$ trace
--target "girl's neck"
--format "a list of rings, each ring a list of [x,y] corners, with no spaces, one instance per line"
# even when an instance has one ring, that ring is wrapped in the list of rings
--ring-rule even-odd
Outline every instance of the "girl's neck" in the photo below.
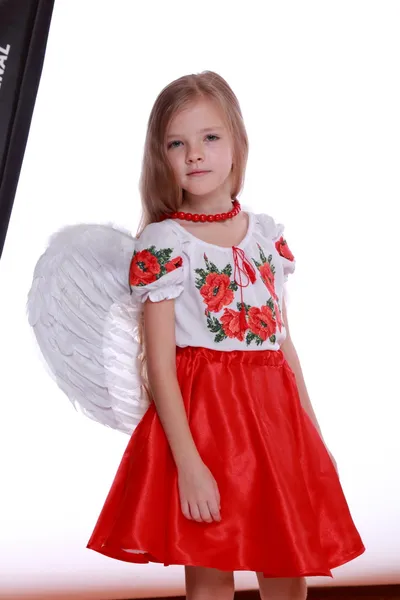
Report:
[[[183,203],[180,210],[190,213],[195,214],[214,214],[228,212],[232,209],[232,204],[233,200],[229,197],[223,197],[225,198],[211,199],[202,199],[198,200],[192,199],[184,199]]]

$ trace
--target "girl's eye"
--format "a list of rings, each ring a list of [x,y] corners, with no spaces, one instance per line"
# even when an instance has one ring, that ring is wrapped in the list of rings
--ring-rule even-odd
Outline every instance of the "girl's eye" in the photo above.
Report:
[[[179,147],[174,145],[182,143],[178,140],[175,140],[171,142],[167,145],[168,149],[174,147]],[[219,136],[213,134],[209,134],[205,137],[208,138],[213,138],[216,140],[220,139]],[[215,141],[213,140],[208,140],[211,141]]]

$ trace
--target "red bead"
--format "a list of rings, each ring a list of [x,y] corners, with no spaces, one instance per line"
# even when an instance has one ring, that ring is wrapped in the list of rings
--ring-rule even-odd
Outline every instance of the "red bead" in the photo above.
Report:
[[[213,222],[224,221],[232,218],[238,214],[241,210],[241,206],[238,200],[234,200],[232,203],[232,210],[227,213],[218,213],[214,215],[196,214],[188,213],[182,212],[184,211],[175,212],[169,215],[164,215],[160,217],[160,220],[163,220],[167,218],[179,219],[188,221],[201,222]]]

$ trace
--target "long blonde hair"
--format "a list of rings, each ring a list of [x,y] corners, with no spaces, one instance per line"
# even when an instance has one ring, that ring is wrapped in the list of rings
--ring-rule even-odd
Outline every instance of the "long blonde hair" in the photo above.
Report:
[[[179,210],[183,201],[184,193],[177,182],[167,157],[165,139],[168,127],[175,114],[200,99],[208,99],[214,101],[223,115],[233,143],[231,199],[237,198],[243,187],[248,154],[248,139],[239,102],[229,85],[219,74],[211,71],[205,71],[201,73],[185,75],[167,85],[159,94],[154,104],[149,117],[145,142],[139,188],[142,206],[142,214],[137,233],[138,237],[148,224],[159,221],[162,216]],[[142,366],[142,375],[147,395],[151,397],[148,385],[146,369],[146,358],[142,317],[139,330],[142,351],[140,359]]]

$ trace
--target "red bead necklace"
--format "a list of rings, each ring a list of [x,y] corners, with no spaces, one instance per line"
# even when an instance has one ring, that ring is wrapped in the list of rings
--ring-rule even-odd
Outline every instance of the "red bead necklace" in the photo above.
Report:
[[[196,214],[188,213],[180,211],[164,216],[163,219],[178,219],[187,221],[200,222],[209,222],[224,221],[232,218],[238,214],[241,210],[241,206],[238,200],[236,198],[233,203],[233,209],[226,213],[220,213],[212,215],[200,214]]]

